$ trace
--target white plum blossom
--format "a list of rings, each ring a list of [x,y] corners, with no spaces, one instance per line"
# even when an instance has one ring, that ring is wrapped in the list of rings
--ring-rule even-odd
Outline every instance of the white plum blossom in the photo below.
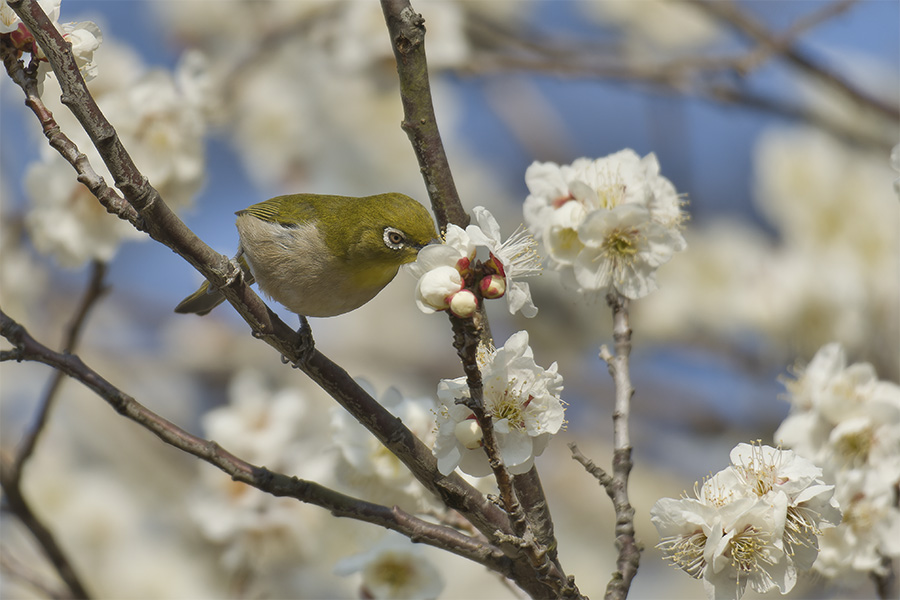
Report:
[[[467,231],[473,243],[486,247],[490,250],[492,263],[499,272],[495,275],[488,275],[482,281],[499,279],[502,287],[500,291],[492,293],[491,297],[506,296],[511,314],[518,312],[529,318],[537,315],[537,309],[533,303],[528,283],[520,282],[520,278],[538,275],[541,271],[541,259],[535,250],[536,242],[532,236],[520,226],[507,240],[502,241],[497,221],[487,209],[478,206],[473,209],[478,226],[467,226]],[[482,291],[487,286],[482,285]]]
[[[681,235],[676,231],[664,227],[651,219],[648,209],[637,205],[628,204],[618,206],[608,211],[595,211],[584,220],[578,230],[578,235],[583,247],[573,264],[575,279],[581,288],[596,292],[603,292],[614,289],[626,297],[634,299],[644,297],[657,288],[655,273],[657,268],[669,260],[676,247],[674,235]]]
[[[18,16],[8,5],[7,0],[0,0],[0,34],[4,34],[11,33],[17,30],[22,23]],[[61,0],[38,0],[38,4],[53,22],[57,21],[59,17]]]
[[[430,244],[420,250],[416,261],[405,266],[408,272],[418,279],[416,290],[416,303],[420,310],[427,314],[448,309],[454,296],[465,288],[466,280],[476,253],[476,247],[465,230],[453,224],[449,224],[444,235],[442,244]]]
[[[331,421],[332,435],[341,459],[337,469],[338,478],[355,489],[364,491],[367,499],[389,505],[399,505],[415,509],[424,501],[423,488],[403,463],[349,413],[339,407],[333,407]],[[379,397],[372,386],[365,380],[357,379],[358,383],[384,407],[403,422],[420,440],[429,445],[434,440],[433,424],[434,400],[404,397],[396,388],[390,387]]]
[[[686,246],[681,230],[684,219],[679,196],[670,181],[659,174],[659,164],[653,153],[641,158],[633,150],[625,150],[596,160],[581,158],[568,165],[534,162],[526,171],[525,179],[530,193],[525,201],[524,212],[529,229],[546,245],[552,267],[560,271],[564,285],[590,298],[613,291],[634,299],[644,297],[657,288],[655,273],[658,267],[669,261],[673,253],[683,250]]]
[[[99,27],[91,21],[81,21],[83,22],[55,24],[65,40],[71,44],[73,57],[85,81],[92,81],[98,75],[98,66],[94,59],[94,53],[101,45],[103,38]],[[43,81],[44,76],[52,73],[52,69],[48,62],[42,61],[38,72],[39,80]],[[42,59],[46,58],[38,47],[35,53],[36,57]]]
[[[97,66],[94,60],[94,53],[99,47],[102,41],[102,33],[95,23],[88,21],[73,23],[59,23],[61,0],[39,0],[38,3],[65,40],[71,44],[72,55],[85,80],[90,82],[97,74]],[[6,0],[0,0],[0,34],[10,34],[11,43],[19,50],[33,54],[34,58],[39,59],[38,80],[39,86],[43,86],[44,77],[52,70],[42,50],[36,43],[31,33],[7,4]]]
[[[660,499],[650,512],[661,538],[658,546],[669,561],[695,578],[702,579],[709,599],[740,598],[748,585],[760,593],[776,588],[784,595],[795,586],[798,572],[810,569],[817,557],[819,539],[825,528],[833,528],[842,518],[834,497],[834,486],[824,483],[821,469],[793,452],[761,445],[740,444],[731,451],[731,465],[708,478],[700,488],[695,487],[696,498]]]
[[[192,61],[189,73],[183,63],[174,75],[161,69],[140,73],[144,67],[138,62],[122,58],[128,54],[113,42],[101,48],[100,63],[104,65],[103,72],[92,84],[92,90],[100,108],[114,126],[137,166],[172,208],[177,210],[189,205],[203,182],[205,164],[204,137],[206,128],[201,99],[189,82],[202,76]],[[129,224],[108,213],[94,196],[72,176],[72,167],[54,151],[45,147],[42,159],[29,165],[24,182],[31,202],[25,221],[37,250],[53,256],[64,267],[77,267],[89,260],[110,261],[123,241],[147,239]],[[68,136],[89,159],[92,167],[108,182],[114,181],[88,136],[73,117],[50,98],[59,94],[45,93],[47,103]]]
[[[708,481],[704,488],[714,479],[720,490],[724,487],[731,493],[775,502],[777,496],[784,496],[786,503],[786,516],[784,526],[784,548],[795,567],[800,570],[809,570],[816,559],[818,546],[817,537],[823,529],[836,526],[841,520],[841,513],[834,495],[834,486],[826,484],[822,478],[822,470],[810,461],[789,450],[781,450],[769,446],[740,444],[731,451],[732,466],[724,470]]]
[[[564,404],[560,398],[563,381],[555,362],[547,370],[536,365],[526,331],[520,331],[510,337],[502,348],[479,353],[479,365],[482,374],[485,412],[491,414],[494,432],[500,455],[506,467],[514,474],[524,473],[532,468],[534,457],[542,453],[549,441],[564,425]],[[452,380],[442,380],[438,387],[438,399],[442,404],[437,415],[437,439],[433,449],[441,473],[448,474],[458,467],[465,473],[478,477],[489,475],[491,471],[486,455],[482,447],[482,433],[471,409],[456,400],[471,398],[465,376]]]
[[[229,570],[255,570],[274,560],[296,560],[298,555],[305,551],[305,540],[309,538],[308,524],[297,502],[265,493],[241,482],[237,482],[221,472],[203,468],[188,508],[193,521],[204,538],[221,549],[220,563]],[[289,471],[306,452],[299,446],[310,433],[304,430],[304,423],[309,420],[307,399],[295,388],[276,388],[268,384],[262,374],[252,369],[245,369],[237,373],[230,383],[228,391],[229,403],[205,413],[201,420],[205,436],[242,459],[278,471]]]
[[[839,344],[831,343],[821,348],[807,366],[795,368],[793,378],[785,382],[792,411],[775,433],[776,439],[822,466],[825,477],[835,485],[835,496],[844,514],[843,522],[820,538],[820,555],[813,568],[829,578],[868,572],[882,573],[881,557],[900,557],[900,512],[894,500],[896,487],[900,482],[900,387],[892,382],[879,380],[873,366],[867,363],[848,364],[844,350]]]
[[[406,599],[411,600],[433,600],[440,595],[444,587],[444,581],[440,572],[429,559],[424,556],[421,548],[398,534],[389,531],[377,545],[366,552],[340,560],[335,567],[335,574],[342,575],[361,574],[360,597],[378,600]]]
[[[789,561],[782,542],[785,517],[784,496],[777,496],[772,502],[758,501],[753,502],[737,501],[722,506],[719,510],[721,533],[708,553],[708,566],[705,572],[704,585],[709,600],[741,597],[748,585],[757,592],[766,592],[776,587],[783,594],[791,590],[796,582],[796,571]]]
[[[829,578],[863,576],[873,573],[885,576],[888,572],[883,563],[883,557],[900,557],[900,512],[896,505],[896,492],[885,484],[891,481],[891,474],[875,470],[854,469],[838,475],[836,482],[836,495],[842,507],[844,518],[841,526],[826,531],[821,539],[820,557],[815,564],[816,571]]]
[[[285,464],[287,450],[292,443],[298,439],[306,413],[308,402],[300,392],[290,387],[275,389],[269,386],[261,374],[254,370],[247,369],[238,372],[229,384],[229,404],[209,411],[201,419],[207,437],[214,439],[230,451],[246,460],[276,468]]]
[[[498,222],[485,208],[479,206],[474,209],[478,225],[470,225],[465,229],[449,223],[443,237],[443,244],[430,244],[419,252],[417,260],[405,268],[417,279],[416,300],[418,308],[427,314],[448,309],[458,317],[468,317],[474,313],[482,299],[507,298],[510,313],[520,312],[527,317],[535,316],[538,310],[532,302],[529,286],[520,279],[540,274],[540,258],[534,250],[535,242],[532,236],[519,227],[505,242],[501,239]],[[478,247],[486,248],[490,253],[487,261],[476,260]]]

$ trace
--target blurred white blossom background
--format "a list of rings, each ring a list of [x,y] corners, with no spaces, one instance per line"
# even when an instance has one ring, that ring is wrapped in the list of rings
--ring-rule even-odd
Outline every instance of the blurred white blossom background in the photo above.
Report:
[[[770,58],[743,79],[746,89],[804,109],[807,120],[696,95],[697,70],[670,87],[636,84],[603,71],[603,57],[613,55],[634,66],[692,56],[723,57],[746,52],[726,28],[690,5],[672,2],[419,0],[439,124],[464,206],[488,208],[507,236],[536,213],[522,213],[537,171],[634,148],[633,162],[674,184],[665,197],[690,216],[679,224],[677,250],[657,272],[658,289],[633,303],[633,502],[645,552],[631,598],[699,598],[700,584],[665,565],[649,512],[654,504],[729,466],[729,450],[752,439],[828,462],[835,444],[879,419],[892,427],[877,443],[900,443],[896,380],[900,374],[900,207],[889,153],[898,140],[897,122]],[[393,54],[377,1],[171,2],[62,0],[59,22],[96,22],[103,43],[84,37],[96,75],[88,86],[145,175],[196,234],[228,256],[237,243],[233,212],[281,192],[364,195],[396,190],[428,203],[416,160],[404,131]],[[173,306],[201,281],[189,265],[105,212],[43,138],[18,89],[4,76],[0,85],[0,306],[39,339],[56,344],[87,279],[91,261],[109,262],[109,290],[88,322],[78,353],[93,367],[156,412],[251,462],[409,511],[432,511],[434,499],[326,395],[253,338],[226,305],[203,319],[171,313]],[[349,597],[480,598],[513,597],[500,580],[477,565],[290,500],[268,496],[163,445],[73,382],[64,382],[56,409],[25,477],[24,488],[100,598]],[[502,301],[488,307],[496,345],[526,328],[534,372],[551,379],[552,403],[566,402],[566,424],[551,423],[557,435],[536,459],[554,513],[561,557],[585,594],[599,598],[613,565],[613,515],[604,492],[568,455],[568,440],[599,462],[610,456],[612,383],[596,351],[611,340],[609,312],[601,298],[585,305],[550,263],[539,276],[526,279],[539,314],[529,320]],[[415,279],[402,272],[375,300],[351,314],[312,322],[319,348],[356,377],[430,446],[455,426],[439,392],[461,375],[446,320],[417,310]],[[900,97],[900,6],[894,2],[861,2],[802,33],[799,45],[873,97],[895,107]],[[822,538],[822,576],[801,576],[788,597],[873,597],[863,572],[874,568],[874,550],[831,529]],[[3,363],[0,367],[0,431],[4,453],[11,450],[29,424],[50,373],[40,366]],[[896,446],[874,446],[886,457],[867,475],[857,463],[824,468],[839,503],[861,493],[890,532],[900,527],[889,493],[865,478],[897,478]],[[847,415],[801,396],[818,371],[840,381],[845,371],[863,370],[876,399]],[[740,4],[775,33],[829,3],[791,1]],[[45,578],[52,574],[17,524],[2,517],[3,550]],[[61,102],[51,73],[42,94],[63,129],[99,170],[100,158]],[[0,578],[2,597],[42,597],[19,580]],[[853,555],[857,573],[836,586],[824,579],[842,573],[841,555]],[[532,62],[524,40],[554,50]],[[393,568],[409,574],[403,589],[383,577]],[[898,555],[897,537],[879,540],[881,551]],[[814,417],[828,422],[815,439],[807,422]],[[293,325],[297,318],[273,305]]]

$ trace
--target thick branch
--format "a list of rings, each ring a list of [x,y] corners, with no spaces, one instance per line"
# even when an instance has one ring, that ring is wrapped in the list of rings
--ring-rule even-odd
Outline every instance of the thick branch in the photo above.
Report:
[[[398,70],[404,114],[402,125],[413,146],[439,226],[443,230],[449,222],[462,227],[468,226],[469,218],[460,201],[440,136],[433,107],[424,44],[424,18],[412,9],[408,0],[380,0],[390,36]]]

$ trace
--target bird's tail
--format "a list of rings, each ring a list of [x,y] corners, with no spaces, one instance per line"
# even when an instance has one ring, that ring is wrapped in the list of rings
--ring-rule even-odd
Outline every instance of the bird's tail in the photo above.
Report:
[[[198,290],[180,302],[175,309],[175,313],[188,314],[192,313],[203,316],[207,314],[226,299],[220,290],[211,288],[209,282],[205,281]],[[239,253],[237,261],[241,268],[243,277],[248,285],[253,283],[254,279],[249,269],[249,267],[243,255]]]

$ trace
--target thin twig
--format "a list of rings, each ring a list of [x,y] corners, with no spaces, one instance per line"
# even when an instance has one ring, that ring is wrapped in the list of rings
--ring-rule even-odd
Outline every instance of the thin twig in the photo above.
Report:
[[[76,171],[78,181],[85,185],[109,212],[117,215],[139,228],[140,220],[137,212],[113,189],[108,186],[104,180],[94,169],[87,157],[61,130],[52,113],[46,106],[38,93],[36,69],[30,67],[26,69],[18,56],[18,51],[4,40],[0,40],[0,54],[9,77],[24,91],[25,103],[37,118],[50,146],[56,150]]]
[[[10,509],[31,533],[71,592],[74,597],[87,597],[86,588],[51,531],[33,512],[21,489],[21,483],[25,467],[34,450],[41,435],[45,429],[64,375],[61,371],[54,371],[32,424],[22,439],[14,458],[4,460],[3,466],[2,485]],[[68,327],[62,345],[63,353],[72,353],[76,347],[88,314],[105,291],[103,282],[107,267],[102,261],[93,261],[90,280]]]
[[[404,119],[401,125],[410,139],[418,161],[439,227],[443,230],[449,222],[465,228],[470,220],[460,201],[441,139],[433,107],[424,43],[425,39],[424,18],[412,9],[408,0],[380,0],[390,36],[398,70],[404,114]]]
[[[107,289],[103,282],[108,268],[105,263],[95,259],[91,265],[91,274],[89,282],[75,313],[67,329],[62,348],[63,353],[73,353],[76,347],[84,324],[90,311]],[[33,424],[19,446],[13,466],[15,479],[19,481],[25,463],[33,452],[39,437],[43,430],[55,400],[57,392],[64,376],[61,372],[55,370]]]
[[[84,599],[90,598],[90,595],[77,574],[67,556],[48,527],[36,516],[22,494],[17,478],[18,474],[14,468],[12,461],[4,457],[0,457],[0,485],[3,489],[5,505],[29,531],[60,576],[73,598]]]
[[[770,48],[773,54],[781,55],[799,70],[816,79],[861,106],[873,110],[894,121],[900,120],[900,109],[894,104],[886,103],[866,93],[849,81],[820,64],[805,52],[787,42],[790,38],[780,39],[769,31],[764,25],[742,10],[739,4],[732,2],[721,2],[713,0],[683,0],[729,26],[740,34]],[[844,10],[844,6],[839,4],[838,9]]]
[[[62,590],[55,587],[50,582],[46,581],[33,570],[32,565],[27,565],[12,556],[7,552],[0,552],[0,571],[6,574],[10,579],[14,579],[26,584],[37,592],[42,596],[56,600],[62,600],[71,597],[71,593],[67,593]]]
[[[875,585],[876,591],[880,600],[886,600],[897,597],[897,575],[895,569],[895,561],[891,556],[882,555],[881,560],[882,573],[871,571],[869,575]]]
[[[641,548],[635,537],[634,510],[630,503],[628,491],[629,476],[633,466],[629,427],[630,405],[634,392],[630,379],[629,362],[631,347],[631,331],[629,321],[628,300],[617,293],[610,293],[606,298],[613,312],[613,333],[615,348],[612,356],[604,345],[601,349],[601,358],[606,361],[615,385],[615,406],[613,416],[614,442],[612,473],[603,484],[613,503],[616,516],[616,546],[618,550],[617,569],[607,586],[606,599],[623,600],[627,597],[631,583],[639,567]]]

